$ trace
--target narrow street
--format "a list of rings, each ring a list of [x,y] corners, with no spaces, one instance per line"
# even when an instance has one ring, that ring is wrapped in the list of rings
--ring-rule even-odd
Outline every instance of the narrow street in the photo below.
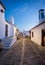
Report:
[[[5,55],[4,53],[4,57],[3,55],[1,59],[0,65],[45,65],[45,48],[41,46],[39,46],[33,42],[32,43],[29,39],[25,38],[26,39],[23,38],[19,40],[10,48],[10,49]]]

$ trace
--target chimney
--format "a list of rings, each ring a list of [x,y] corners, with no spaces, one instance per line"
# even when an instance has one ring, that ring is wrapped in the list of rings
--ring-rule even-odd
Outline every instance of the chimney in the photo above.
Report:
[[[45,21],[44,9],[40,9],[39,12],[39,23],[43,22],[44,21]]]
[[[11,20],[11,24],[14,24],[14,19],[11,15],[10,20]]]

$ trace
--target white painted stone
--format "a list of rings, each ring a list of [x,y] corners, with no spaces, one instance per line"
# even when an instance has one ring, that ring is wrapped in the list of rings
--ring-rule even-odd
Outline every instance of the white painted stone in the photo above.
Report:
[[[16,32],[17,30],[15,25],[14,27],[14,19],[15,18],[11,17],[11,23],[10,23],[5,20],[5,10],[1,4],[0,5],[0,39],[1,39],[5,38],[6,40],[5,31],[5,27],[7,23],[8,27],[8,34],[7,38],[10,37],[15,37],[15,41],[16,41],[16,37],[15,34],[16,36]],[[8,43],[9,47],[10,48],[13,44],[14,40],[13,41],[10,46]],[[3,43],[5,47],[5,49],[8,42],[5,43],[7,44]],[[1,8],[2,9],[4,12],[1,12]],[[5,39],[4,41],[6,41]]]
[[[45,23],[44,23],[39,26],[31,30],[31,40],[35,42],[40,45],[41,45],[42,41],[42,30],[45,29]],[[32,38],[32,31],[33,33],[34,36]]]

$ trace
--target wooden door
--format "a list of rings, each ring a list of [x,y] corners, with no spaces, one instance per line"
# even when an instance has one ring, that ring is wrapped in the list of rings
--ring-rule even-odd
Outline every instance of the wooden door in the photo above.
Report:
[[[42,45],[45,46],[45,30],[42,30]]]
[[[43,38],[43,43],[45,47],[45,35]]]

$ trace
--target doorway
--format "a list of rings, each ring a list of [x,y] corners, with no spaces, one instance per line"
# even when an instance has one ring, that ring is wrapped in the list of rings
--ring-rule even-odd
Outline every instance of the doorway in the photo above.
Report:
[[[6,23],[5,28],[5,37],[9,36],[8,35],[8,25]]]
[[[43,30],[42,31],[42,46],[45,46],[45,29]]]

